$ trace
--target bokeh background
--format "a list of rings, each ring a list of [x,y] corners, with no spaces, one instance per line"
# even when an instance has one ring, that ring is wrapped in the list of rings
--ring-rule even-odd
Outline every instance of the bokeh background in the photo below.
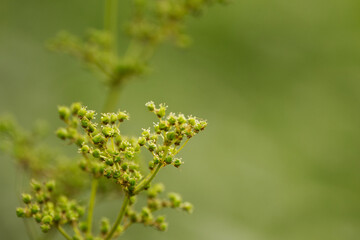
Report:
[[[152,74],[128,83],[123,92],[118,106],[129,111],[132,118],[124,132],[138,136],[142,127],[151,126],[154,119],[143,106],[146,101],[166,102],[172,111],[198,115],[209,120],[208,130],[194,138],[181,154],[185,163],[181,170],[169,169],[160,173],[159,179],[165,182],[168,190],[179,192],[196,206],[193,216],[169,210],[169,229],[165,234],[142,226],[132,227],[123,239],[254,240],[301,240],[305,239],[350,240],[360,239],[360,2],[356,0],[271,0],[237,0],[226,6],[212,6],[199,18],[188,20],[188,29],[194,40],[193,46],[185,51],[169,46],[161,47],[152,61]],[[57,105],[81,101],[93,109],[101,109],[107,89],[79,63],[69,57],[48,52],[43,44],[63,28],[81,36],[86,28],[102,28],[103,2],[98,0],[76,1],[0,0],[0,113],[13,113],[24,127],[30,127],[38,118],[49,121],[51,133],[61,124],[57,117]],[[9,157],[1,154],[0,169],[0,239],[26,239],[25,230],[21,220],[15,216],[15,209],[19,204],[16,184],[18,177],[13,162]],[[119,200],[113,199],[101,203],[96,211],[97,216],[106,215],[113,219],[120,206]],[[64,143],[51,136],[48,141],[53,147],[67,151],[69,155],[76,155]],[[120,21],[124,21],[129,13],[127,2],[119,1]],[[120,37],[119,46],[127,41]]]

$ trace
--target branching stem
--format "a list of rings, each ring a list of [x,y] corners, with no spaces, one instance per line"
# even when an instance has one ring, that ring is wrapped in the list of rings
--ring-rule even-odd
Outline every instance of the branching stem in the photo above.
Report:
[[[68,240],[72,240],[72,239],[61,226],[57,226],[57,228],[62,235]]]
[[[94,177],[93,177],[91,185],[91,194],[89,203],[89,207],[87,219],[87,235],[90,236],[92,232],[92,223],[94,207],[95,203],[96,195],[98,184],[98,179]]]

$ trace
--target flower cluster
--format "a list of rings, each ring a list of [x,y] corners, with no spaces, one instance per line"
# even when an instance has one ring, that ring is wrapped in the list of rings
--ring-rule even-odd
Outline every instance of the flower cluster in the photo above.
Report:
[[[144,179],[140,169],[138,158],[139,153],[142,148],[146,149],[152,154],[153,158],[149,163],[149,169],[157,172],[160,168],[168,165],[172,165],[178,168],[183,163],[180,158],[174,157],[181,149],[180,145],[185,138],[185,145],[189,139],[206,127],[207,122],[191,116],[186,118],[183,114],[176,115],[173,113],[166,115],[166,107],[163,103],[157,108],[153,102],[148,102],[146,105],[149,110],[155,113],[160,122],[154,123],[153,132],[149,128],[143,130],[141,136],[137,138],[130,138],[122,135],[119,127],[124,121],[129,119],[129,114],[125,111],[119,111],[116,113],[101,113],[100,122],[95,122],[96,118],[96,114],[93,110],[89,110],[84,106],[79,103],[72,104],[71,107],[60,106],[58,109],[60,118],[66,123],[67,127],[58,129],[56,133],[59,138],[68,141],[77,145],[80,153],[84,156],[80,166],[82,170],[92,173],[96,178],[103,177],[110,179],[114,179],[116,183],[120,184],[124,190],[130,194],[135,194],[148,187],[148,183],[146,178]],[[82,127],[83,132],[79,131]]]
[[[63,225],[69,224],[76,228],[80,217],[84,214],[84,208],[76,203],[78,202],[73,200],[69,200],[64,196],[57,197],[54,192],[55,188],[55,181],[49,181],[43,184],[40,183],[32,179],[31,186],[34,194],[22,194],[22,198],[24,205],[26,206],[22,208],[20,207],[16,209],[16,213],[18,217],[27,218],[34,218],[36,222],[40,224],[41,229],[43,232],[47,232],[53,227],[59,228]]]
[[[124,225],[124,229],[135,223],[141,223],[147,226],[151,226],[160,231],[164,231],[168,228],[168,224],[165,220],[165,216],[163,215],[154,216],[154,213],[164,208],[171,208],[184,210],[185,212],[192,213],[193,207],[191,203],[187,202],[183,202],[181,196],[176,193],[169,193],[167,199],[162,199],[157,196],[164,191],[164,185],[161,183],[157,183],[148,189],[147,194],[147,205],[142,208],[140,212],[138,212],[132,207],[136,200],[133,199],[125,214]]]

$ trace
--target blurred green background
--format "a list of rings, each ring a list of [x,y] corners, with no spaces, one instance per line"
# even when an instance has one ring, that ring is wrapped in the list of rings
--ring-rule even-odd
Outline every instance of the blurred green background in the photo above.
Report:
[[[118,106],[129,111],[132,119],[126,125],[125,133],[138,135],[142,127],[151,126],[154,119],[143,106],[149,100],[168,103],[171,111],[192,114],[208,119],[209,125],[206,131],[193,139],[181,154],[186,164],[179,170],[170,168],[160,173],[159,179],[166,183],[167,190],[180,192],[186,200],[193,202],[196,208],[192,216],[169,210],[169,229],[165,234],[142,226],[131,227],[123,239],[256,240],[298,240],[309,239],[345,240],[360,239],[360,2],[356,0],[291,0],[237,0],[226,6],[212,6],[199,19],[188,19],[188,29],[194,40],[193,46],[185,51],[168,46],[161,47],[152,62],[152,74],[127,84],[123,92]],[[69,57],[49,52],[44,48],[44,43],[62,29],[81,35],[87,28],[102,28],[103,2],[98,0],[76,1],[47,1],[43,0],[21,1],[0,0],[0,113],[12,112],[24,127],[30,127],[38,119],[49,120],[51,132],[62,124],[57,117],[57,105],[81,101],[93,109],[100,110],[105,98],[106,88],[80,64]],[[16,183],[19,179],[12,160],[1,154],[0,169],[1,198],[0,211],[0,239],[27,239],[22,221],[15,216],[15,209],[19,204]],[[96,211],[97,216],[106,215],[113,219],[121,205],[118,199],[101,203]],[[48,142],[54,147],[73,155],[77,152],[52,136]],[[129,13],[126,1],[119,1],[120,21],[125,20]],[[120,37],[119,47],[127,42]]]

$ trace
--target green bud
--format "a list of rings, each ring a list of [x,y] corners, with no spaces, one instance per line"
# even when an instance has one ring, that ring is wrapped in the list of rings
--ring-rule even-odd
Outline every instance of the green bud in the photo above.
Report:
[[[177,120],[180,125],[186,122],[186,119],[184,115],[183,114],[179,114],[178,118],[177,119]]]
[[[31,186],[35,192],[39,192],[41,189],[41,184],[35,180],[33,178],[31,181]]]
[[[112,158],[110,157],[111,158],[106,158],[105,161],[106,164],[110,166],[113,166],[114,162]]]
[[[160,108],[157,110],[156,111],[156,115],[160,118],[164,117],[166,113],[167,106],[163,104],[160,104]]]
[[[59,128],[56,132],[57,137],[58,137],[63,140],[65,140],[67,138],[68,134],[67,130],[64,128]]]
[[[40,229],[41,227],[42,232],[47,233],[50,229],[51,228],[49,224],[41,224]]]
[[[166,231],[168,228],[168,224],[165,222],[164,222],[160,224],[159,229],[161,231]]]
[[[94,149],[92,152],[92,156],[96,158],[100,158],[101,152],[99,149]]]
[[[154,164],[158,164],[160,161],[160,160],[156,155],[153,159]]]
[[[41,222],[44,224],[51,224],[53,220],[53,219],[50,215],[46,215],[42,218]]]
[[[170,113],[167,119],[167,121],[168,121],[170,125],[174,125],[175,124],[177,119],[176,118],[174,114],[172,113]]]
[[[158,216],[155,221],[156,221],[156,223],[160,224],[165,222],[165,216]]]
[[[150,135],[150,129],[143,129],[142,136],[146,138],[147,139],[149,139]]]
[[[27,204],[31,203],[32,198],[30,194],[22,194],[22,199],[25,204]]]
[[[38,204],[34,204],[30,207],[32,208],[30,209],[32,214],[35,214],[39,212],[40,210],[40,206]]]
[[[173,159],[172,158],[171,156],[167,156],[164,160],[166,164],[171,164]]]
[[[42,218],[42,214],[39,212],[35,214],[34,218],[37,223],[40,223]]]
[[[45,184],[46,188],[49,192],[52,192],[54,190],[55,186],[55,182],[56,181],[53,180],[49,181]]]
[[[156,149],[156,145],[154,143],[150,143],[148,147],[149,151],[152,152]]]
[[[121,166],[122,170],[125,171],[128,169],[128,163],[124,162]]]
[[[61,119],[66,121],[67,120],[68,120],[71,114],[70,109],[67,107],[63,106],[59,106],[58,108],[58,112]]]
[[[82,118],[86,115],[87,112],[86,107],[81,107],[79,111],[78,110],[78,115],[81,119]]]
[[[176,208],[180,206],[182,199],[180,195],[176,193],[169,193],[168,195],[169,199],[172,204],[172,206]]]
[[[179,167],[184,163],[181,161],[181,159],[176,158],[174,161],[174,166],[178,168]]]
[[[153,101],[149,101],[151,102],[147,102],[145,105],[148,109],[149,111],[153,112],[155,109],[155,105]]]
[[[95,115],[95,111],[91,110],[87,111],[85,116],[86,116],[87,119],[92,120],[93,119]]]
[[[83,145],[80,150],[81,150],[82,153],[89,153],[90,149],[91,148],[87,145]]]
[[[99,134],[95,135],[92,139],[92,140],[94,143],[95,144],[101,144],[105,143],[106,140],[103,135]]]
[[[152,170],[154,169],[155,165],[153,161],[150,161],[149,164],[149,169]]]
[[[88,229],[88,227],[87,222],[80,222],[79,225],[80,230],[85,233]]]
[[[81,122],[81,126],[86,129],[89,125],[90,123],[89,119],[87,117],[83,117],[85,118],[82,118]]]
[[[166,134],[166,138],[171,141],[175,139],[176,135],[177,134],[173,131],[171,131]]]
[[[108,114],[102,114],[101,119],[101,123],[105,125],[109,124],[110,120],[110,118]]]
[[[101,221],[101,225],[100,230],[103,235],[106,235],[108,232],[110,228],[110,224],[109,219],[105,218],[104,217]]]
[[[136,182],[137,181],[133,178],[132,177],[129,181],[129,183],[131,186],[135,186]]]
[[[185,211],[189,213],[192,213],[193,211],[193,206],[192,204],[188,202],[183,202],[185,203],[181,204],[181,208]]]
[[[103,126],[102,133],[103,133],[105,137],[111,137],[114,133],[114,129],[111,127],[105,126],[104,128]]]
[[[111,124],[116,124],[114,123],[118,120],[118,116],[114,113],[112,113],[110,117],[110,120]]]
[[[18,217],[25,217],[26,213],[25,209],[21,208],[17,208],[16,211],[17,218]]]
[[[146,141],[145,137],[139,137],[138,142],[138,143],[140,146],[144,146],[146,142]]]
[[[82,106],[81,107],[81,103],[77,102],[73,103],[71,106],[71,110],[72,114],[76,115],[78,113]]]
[[[124,120],[128,120],[129,119],[129,115],[125,112],[118,112],[117,116],[119,121],[119,122],[123,122]]]

